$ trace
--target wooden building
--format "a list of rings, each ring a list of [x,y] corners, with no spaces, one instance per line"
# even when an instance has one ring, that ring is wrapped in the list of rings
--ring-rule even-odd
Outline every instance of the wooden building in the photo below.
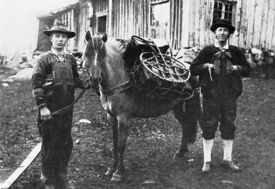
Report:
[[[84,41],[85,33],[88,29],[89,31],[90,23],[88,19],[87,19],[91,13],[91,2],[83,0],[79,0],[78,2],[74,3],[62,8],[53,11],[47,15],[39,17],[39,26],[37,46],[37,51],[46,51],[50,49],[51,45],[51,43],[48,37],[43,34],[43,31],[50,28],[57,20],[62,22],[64,24],[71,30],[76,32],[76,36],[68,41],[67,48],[70,51],[72,51],[79,48],[82,49],[84,48]]]
[[[171,44],[174,49],[178,49],[182,47],[195,46],[202,47],[213,42],[213,34],[209,29],[213,22],[220,18],[227,19],[231,21],[236,28],[235,34],[231,37],[231,44],[246,48],[256,47],[260,48],[275,49],[275,0],[80,0],[74,8],[73,16],[67,18],[74,18],[73,26],[77,34],[74,44],[74,48],[82,49],[84,45],[84,36],[86,31],[90,28],[94,33],[105,32],[112,37],[126,39],[133,35],[149,38],[161,38],[165,39]],[[64,14],[64,12],[60,12],[56,15]]]

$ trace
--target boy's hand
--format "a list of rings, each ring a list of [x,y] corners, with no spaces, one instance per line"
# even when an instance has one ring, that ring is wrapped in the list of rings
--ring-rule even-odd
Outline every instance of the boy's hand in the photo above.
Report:
[[[43,106],[40,110],[41,121],[42,120],[46,120],[44,121],[51,119],[52,119],[51,112],[46,106],[44,108]]]

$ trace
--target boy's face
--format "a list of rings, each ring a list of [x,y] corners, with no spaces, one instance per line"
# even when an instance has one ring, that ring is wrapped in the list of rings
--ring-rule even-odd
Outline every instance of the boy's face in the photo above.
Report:
[[[225,27],[218,27],[215,32],[216,38],[218,41],[223,43],[224,42],[228,40],[230,33],[229,34],[229,29]]]
[[[58,50],[60,50],[64,49],[65,46],[68,40],[68,38],[67,34],[56,32],[55,32],[51,34],[51,39],[50,39],[52,43],[52,47]]]

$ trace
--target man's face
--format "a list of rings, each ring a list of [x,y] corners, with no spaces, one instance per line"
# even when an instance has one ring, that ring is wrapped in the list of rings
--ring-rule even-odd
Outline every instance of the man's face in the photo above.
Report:
[[[67,34],[62,33],[58,33],[58,32],[56,33],[52,33],[51,36],[52,47],[58,50],[60,50],[64,49],[65,46],[68,40],[68,38]]]
[[[218,27],[215,32],[216,37],[219,42],[226,42],[224,41],[228,40],[230,34],[229,33],[229,29],[225,27]]]

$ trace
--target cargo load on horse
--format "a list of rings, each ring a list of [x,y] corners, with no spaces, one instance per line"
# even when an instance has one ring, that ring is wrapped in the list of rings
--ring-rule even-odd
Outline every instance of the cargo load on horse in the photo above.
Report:
[[[170,49],[169,44],[165,41],[159,41],[147,40],[137,36],[132,36],[130,40],[119,40],[121,44],[125,50],[123,54],[123,58],[125,61],[131,78],[134,85],[148,97],[155,98],[172,98],[181,96],[182,99],[190,98],[192,94],[192,90],[190,86],[185,86],[190,77],[190,72],[186,65],[173,57],[172,51]]]

